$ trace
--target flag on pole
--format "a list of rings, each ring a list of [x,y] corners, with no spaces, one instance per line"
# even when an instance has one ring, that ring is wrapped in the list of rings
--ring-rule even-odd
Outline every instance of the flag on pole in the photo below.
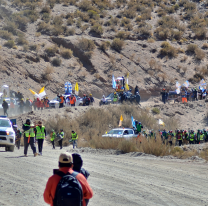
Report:
[[[112,88],[115,89],[116,89],[116,82],[113,74],[112,77]]]
[[[132,126],[134,128],[136,128],[135,121],[133,117],[134,116],[131,116]]]
[[[175,90],[177,94],[180,94],[180,88],[178,88]]]
[[[176,82],[176,88],[181,88],[181,84],[178,82]]]
[[[159,125],[163,125],[164,127],[165,123],[160,119],[159,120]]]
[[[187,89],[189,86],[189,81],[187,80],[188,81],[184,82],[183,87],[184,85]]]
[[[77,82],[76,81],[75,88],[75,94],[78,95],[79,93],[79,87]]]
[[[30,91],[35,97],[40,99],[40,97],[37,93],[30,89],[29,88]]]
[[[46,88],[44,87],[42,87],[41,90],[40,90],[38,95],[39,95],[41,99],[46,95],[46,93],[44,89]]]
[[[126,83],[125,86],[126,90],[129,90],[128,81],[129,73],[127,73]]]
[[[119,125],[121,128],[123,120],[122,114],[120,118]]]
[[[206,83],[203,78],[200,82],[201,87],[202,86],[206,86]]]

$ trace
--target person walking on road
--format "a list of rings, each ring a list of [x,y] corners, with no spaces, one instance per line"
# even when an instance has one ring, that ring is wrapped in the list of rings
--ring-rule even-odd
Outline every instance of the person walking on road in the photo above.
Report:
[[[59,134],[60,138],[59,142],[60,148],[61,149],[62,149],[62,145],[64,137],[64,134],[63,129],[61,129]]]
[[[18,148],[19,151],[20,147],[21,137],[22,134],[19,129],[17,131],[15,143],[16,143],[16,147]]]
[[[61,177],[67,177],[69,180],[68,176],[64,176],[68,173],[68,175],[72,176],[75,178],[73,182],[74,183],[77,179],[79,183],[80,183],[82,192],[82,199],[80,203],[78,205],[86,206],[86,201],[85,203],[86,198],[88,200],[92,198],[93,194],[93,192],[86,179],[81,173],[74,172],[73,169],[73,159],[71,154],[67,152],[63,153],[61,153],[59,157],[59,168],[58,170],[54,170],[54,175],[49,178],[43,195],[44,199],[44,201],[48,204],[52,206],[56,205],[57,196],[57,189],[60,188],[59,185],[61,179],[62,183],[64,178]],[[68,192],[67,199],[72,199],[74,198],[70,196],[71,192]],[[69,187],[65,189],[67,190]],[[66,196],[62,196],[63,198]],[[64,201],[64,199],[61,200]],[[70,204],[68,205],[73,205],[71,204]]]
[[[90,175],[90,173],[82,167],[83,163],[83,161],[80,154],[76,153],[74,153],[72,154],[73,162],[73,169],[74,171],[82,174],[86,179],[87,180]],[[86,206],[88,205],[89,201],[89,199],[85,199]]]
[[[30,119],[27,119],[25,125],[24,123],[22,128],[24,132],[24,156],[27,157],[28,146],[30,145],[32,150],[33,150],[34,157],[35,157],[39,154],[36,153],[35,138],[35,134],[34,130],[35,126],[31,125],[31,123]]]
[[[46,133],[45,126],[43,126],[41,121],[39,121],[38,123],[38,127],[37,125],[35,131],[36,140],[38,141],[38,145],[39,155],[43,156],[42,155],[42,153],[43,143],[46,136]]]
[[[55,143],[54,143],[56,136],[56,134],[52,128],[50,136],[52,138],[50,139],[53,147],[52,149],[55,149]]]
[[[4,111],[4,115],[7,115],[8,117],[8,112],[7,111],[9,107],[8,104],[4,98],[2,105]]]
[[[73,144],[73,147],[74,149],[76,145],[77,148],[77,142],[78,136],[76,132],[72,131],[71,136]]]

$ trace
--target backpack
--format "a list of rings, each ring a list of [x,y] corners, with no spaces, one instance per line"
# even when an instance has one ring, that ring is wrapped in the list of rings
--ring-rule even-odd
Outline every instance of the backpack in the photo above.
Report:
[[[67,174],[62,173],[64,172],[59,171],[59,172],[55,174],[60,175],[58,176],[62,177],[57,186],[55,196],[53,203],[53,206],[82,206],[83,193],[82,192],[82,187],[78,180],[77,181],[76,176],[80,173],[74,172],[71,174],[67,173]]]

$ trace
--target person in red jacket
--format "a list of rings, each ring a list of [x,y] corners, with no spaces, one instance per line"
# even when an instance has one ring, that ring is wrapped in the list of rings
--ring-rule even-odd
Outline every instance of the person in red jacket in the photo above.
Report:
[[[51,205],[52,206],[53,206],[53,202],[55,195],[56,191],[56,187],[61,179],[60,175],[54,174],[48,180],[43,196],[46,203]],[[69,172],[71,175],[74,171],[73,170],[73,161],[72,156],[70,153],[66,152],[65,153],[61,153],[59,157],[59,171],[61,171],[65,173],[65,174]],[[91,199],[93,195],[93,192],[86,179],[80,172],[76,177],[77,179],[80,183],[82,187],[83,195],[83,197],[82,206],[86,206],[85,198],[86,199]]]

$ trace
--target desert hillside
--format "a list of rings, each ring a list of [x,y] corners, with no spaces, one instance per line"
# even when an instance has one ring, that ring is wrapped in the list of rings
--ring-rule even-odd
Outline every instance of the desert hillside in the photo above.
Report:
[[[0,83],[10,85],[12,90],[19,90],[27,96],[31,96],[28,89],[39,90],[42,86],[46,86],[47,94],[51,97],[58,92],[63,92],[65,82],[69,81],[74,85],[78,81],[81,93],[93,93],[96,98],[113,90],[111,85],[112,75],[116,77],[129,75],[129,84],[131,88],[139,86],[142,98],[146,99],[152,95],[157,95],[162,86],[174,88],[176,81],[182,83],[187,80],[196,85],[203,77],[206,81],[208,72],[207,65],[207,25],[208,21],[207,2],[182,0],[180,1],[170,0],[132,0],[128,1],[124,0],[83,0],[79,1],[69,0],[38,0],[34,1],[24,0],[0,0],[0,7],[0,79]]]

